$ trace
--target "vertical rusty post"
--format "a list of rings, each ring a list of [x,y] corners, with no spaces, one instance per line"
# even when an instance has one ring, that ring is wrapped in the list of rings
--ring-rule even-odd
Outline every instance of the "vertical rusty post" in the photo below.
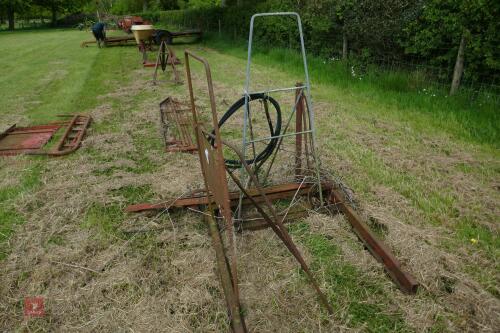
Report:
[[[216,254],[217,266],[227,305],[232,331],[235,333],[243,333],[247,332],[238,297],[234,292],[235,289],[233,284],[230,270],[228,268],[229,264],[224,253],[224,248],[218,227],[212,216],[207,216],[206,220],[208,224],[213,246]]]
[[[210,202],[215,201],[217,205],[217,208],[224,219],[226,223],[226,233],[228,241],[228,249],[229,257],[228,264],[231,272],[233,291],[235,298],[239,301],[238,276],[237,271],[236,246],[234,237],[234,229],[230,204],[229,192],[227,188],[228,183],[224,166],[225,164],[222,149],[222,145],[218,123],[216,105],[210,66],[206,60],[187,50],[185,52],[185,62],[189,93],[198,149],[198,152],[209,203],[209,208],[211,212],[215,211]],[[209,164],[207,159],[211,152],[207,146],[208,142],[202,131],[201,124],[198,119],[196,110],[189,59],[190,57],[202,63],[204,67],[207,81],[207,86],[209,97],[212,116],[212,124],[214,128],[215,136],[215,146],[214,151],[215,159],[214,163]],[[219,197],[215,192],[216,189],[221,191]]]
[[[303,131],[302,126],[303,117],[304,109],[304,97],[302,89],[296,89],[295,101],[297,101],[296,114],[296,127],[295,129],[296,133],[299,133]],[[295,162],[295,174],[298,180],[302,173],[302,165],[301,167],[302,161],[302,134],[298,134],[295,137],[296,141]],[[295,85],[300,88],[303,84],[299,82]]]

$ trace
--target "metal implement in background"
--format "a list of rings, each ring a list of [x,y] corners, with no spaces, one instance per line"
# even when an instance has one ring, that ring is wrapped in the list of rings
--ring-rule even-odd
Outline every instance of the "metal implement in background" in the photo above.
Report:
[[[190,30],[186,30],[178,32],[166,31],[166,41],[169,45],[173,44],[173,39],[176,38],[194,37],[199,40],[202,36],[202,30],[198,29],[192,29]]]
[[[159,68],[164,74],[169,65],[172,69],[173,75],[174,77],[173,82],[178,84],[182,84],[179,74],[176,68],[176,64],[180,64],[180,60],[176,56],[174,50],[170,47],[169,47],[165,41],[162,41],[159,47],[156,63],[154,64],[155,70],[153,76],[153,84],[157,84],[157,79]]]
[[[194,131],[194,126],[192,122],[191,110],[189,105],[180,102],[170,97],[168,97],[160,103],[160,117],[162,134],[167,152],[188,152],[192,153],[196,152],[197,147],[193,141]]]
[[[38,151],[51,139],[55,132],[61,128],[61,124],[54,124],[50,125],[45,125],[26,127],[16,127],[15,124],[2,133],[0,135],[0,155],[4,156],[13,155],[26,154],[31,152]]]
[[[132,42],[135,46],[135,40],[134,36],[124,35],[126,36],[116,36],[106,37],[104,40],[104,44],[107,48],[109,46],[122,45],[126,45],[130,42]],[[83,41],[80,45],[82,48],[88,46],[89,44],[93,44],[97,43],[97,42],[94,38],[94,40]]]
[[[35,155],[60,156],[71,153],[78,149],[89,125],[91,121],[91,117],[82,115],[66,116],[59,117],[72,117],[69,121],[54,122],[46,125],[42,125],[26,127],[17,127],[14,125],[0,134],[0,156],[4,156],[24,154]],[[56,145],[51,150],[44,150],[43,148],[55,134],[59,129],[64,129],[64,132]]]
[[[152,23],[148,20],[144,20],[141,16],[124,16],[123,18],[118,21],[118,27],[128,34],[129,34],[133,33],[131,29],[133,25],[148,25]]]
[[[62,136],[57,144],[53,149],[48,151],[45,155],[54,156],[60,156],[69,154],[73,152],[79,148],[84,137],[87,129],[90,125],[92,119],[90,116],[80,115],[75,115],[73,116],[67,116],[72,118],[68,123],[64,132]]]

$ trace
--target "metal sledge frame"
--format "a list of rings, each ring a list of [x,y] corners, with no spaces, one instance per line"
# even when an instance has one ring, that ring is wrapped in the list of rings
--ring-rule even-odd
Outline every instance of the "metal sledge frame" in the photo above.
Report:
[[[301,38],[306,78],[306,84],[299,83],[293,88],[267,89],[264,93],[283,91],[295,91],[295,103],[283,133],[279,137],[278,150],[283,138],[295,136],[295,179],[290,183],[262,187],[244,152],[247,145],[270,138],[253,138],[246,140],[246,130],[244,130],[243,149],[238,149],[221,138],[218,123],[210,67],[206,60],[188,51],[184,52],[194,127],[200,162],[205,184],[204,194],[196,194],[155,205],[142,204],[128,207],[127,211],[138,211],[171,207],[182,208],[208,206],[208,224],[216,252],[218,269],[226,298],[231,325],[233,332],[247,332],[239,301],[238,280],[236,268],[235,244],[234,233],[239,222],[244,229],[246,222],[240,217],[244,206],[252,205],[260,215],[260,219],[251,222],[249,230],[271,228],[301,265],[317,292],[321,303],[331,312],[331,308],[308,269],[300,254],[291,240],[283,224],[288,220],[288,210],[280,216],[272,204],[272,200],[292,199],[292,204],[297,196],[316,197],[319,201],[319,208],[328,209],[333,213],[343,213],[358,237],[374,257],[382,263],[389,276],[402,291],[411,294],[417,292],[418,284],[413,277],[402,269],[401,265],[388,248],[378,239],[350,206],[340,187],[326,177],[320,178],[319,159],[314,150],[314,118],[310,101],[310,88],[299,16],[294,13],[254,14],[251,26],[251,36],[253,32],[253,20],[257,16],[284,15],[292,15],[297,17]],[[204,130],[195,109],[189,57],[203,63],[205,68],[212,119],[213,132]],[[241,164],[240,175],[226,167],[222,150],[223,145],[236,153]],[[245,126],[252,126],[249,117],[248,98],[253,93],[249,92],[251,53],[249,49],[249,60],[247,66],[247,80],[245,94]],[[226,223],[227,252],[215,218],[221,218]],[[228,192],[228,174],[239,189],[235,192]],[[304,173],[313,169],[312,182],[305,183]],[[295,133],[286,133],[295,114]],[[233,218],[232,208],[236,208],[238,218]],[[303,165],[300,157],[304,154],[308,157]],[[268,173],[274,162],[276,151],[269,165]],[[315,164],[312,169],[311,163]]]

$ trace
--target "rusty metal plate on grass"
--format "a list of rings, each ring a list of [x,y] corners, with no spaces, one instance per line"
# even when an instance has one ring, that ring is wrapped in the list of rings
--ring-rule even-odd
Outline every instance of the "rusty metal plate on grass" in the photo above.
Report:
[[[14,125],[0,135],[0,155],[3,156],[18,155],[37,151],[51,139],[54,134],[62,125],[45,125],[26,127],[17,127]]]
[[[60,156],[71,153],[78,149],[89,125],[91,121],[91,117],[82,115],[63,115],[62,117],[72,117],[69,121],[54,122],[50,124],[26,127],[20,127],[12,126],[0,134],[0,156],[9,156],[22,154],[35,155]],[[43,146],[47,144],[57,131],[65,127],[64,132],[59,141],[52,150],[44,150]]]

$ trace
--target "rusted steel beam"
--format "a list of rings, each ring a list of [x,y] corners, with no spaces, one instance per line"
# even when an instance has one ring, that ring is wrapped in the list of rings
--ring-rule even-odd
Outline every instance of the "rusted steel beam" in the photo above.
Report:
[[[263,209],[246,190],[243,184],[230,171],[229,174],[235,183],[246,197],[251,201],[254,206],[275,233],[299,263],[302,269],[308,277],[311,284],[315,290],[319,298],[320,302],[330,314],[333,314],[333,309],[326,296],[321,290],[315,278],[289,234],[283,223],[279,218],[274,208],[260,186],[256,177],[248,165],[240,152],[233,147],[224,142],[225,145],[229,147],[238,154],[241,162],[251,178],[253,178],[254,183],[259,193],[263,198],[268,210],[272,213],[273,218],[270,217]]]
[[[171,200],[155,204],[137,204],[126,207],[125,212],[139,212],[149,210],[160,210],[170,208],[194,207],[202,205],[207,205],[209,201],[206,196],[197,195],[189,197]],[[312,188],[311,184],[286,183],[288,184],[275,185],[263,189],[263,190],[270,200],[288,199],[293,197],[298,190],[298,195],[306,195]],[[230,205],[232,206],[237,205],[239,198],[240,192],[230,192],[229,195]],[[248,193],[254,197],[257,202],[262,202],[263,199],[260,196],[257,189],[249,189]],[[247,198],[244,202],[245,204],[251,203]]]
[[[304,111],[304,95],[302,89],[297,89],[295,97],[296,101],[298,100],[296,111],[296,127],[295,129],[296,133],[301,133],[303,130],[303,125],[302,123]],[[301,167],[302,161],[302,133],[295,136],[296,143],[295,160],[295,173],[296,177],[300,177],[302,174],[302,165]],[[301,87],[304,85],[301,83],[297,83],[296,86]]]
[[[247,231],[255,231],[269,228],[270,226],[263,217],[256,217],[251,219],[245,218],[241,221],[235,222],[235,228],[238,232]],[[291,223],[301,218],[305,217],[309,214],[307,210],[297,211],[291,212],[285,215],[280,213],[278,216],[281,220],[283,224]]]
[[[335,204],[347,218],[353,229],[359,238],[374,257],[383,264],[386,271],[399,288],[403,291],[409,294],[415,294],[418,288],[418,283],[413,276],[403,270],[399,261],[394,256],[384,243],[383,243],[373,234],[369,228],[360,218],[356,213],[345,201],[343,194],[338,189],[331,189],[329,199],[330,203]]]
[[[187,50],[185,52],[185,64],[190,100],[192,114],[199,159],[206,190],[207,199],[209,199],[208,208],[212,216],[218,213],[225,223],[226,243],[227,254],[233,285],[233,291],[237,300],[239,300],[238,278],[236,248],[233,222],[229,196],[228,183],[225,170],[225,163],[222,148],[218,123],[216,105],[210,66],[206,60]],[[190,59],[197,60],[203,65],[207,82],[207,90],[210,102],[210,108],[212,115],[212,126],[217,137],[215,140],[215,146],[211,143],[203,133],[196,106],[195,101],[190,64]]]
[[[234,292],[233,280],[229,268],[229,263],[225,253],[221,237],[217,224],[211,215],[205,218],[206,219],[216,256],[217,266],[226,301],[228,312],[231,324],[232,331],[236,333],[243,333],[247,332],[239,301]]]

